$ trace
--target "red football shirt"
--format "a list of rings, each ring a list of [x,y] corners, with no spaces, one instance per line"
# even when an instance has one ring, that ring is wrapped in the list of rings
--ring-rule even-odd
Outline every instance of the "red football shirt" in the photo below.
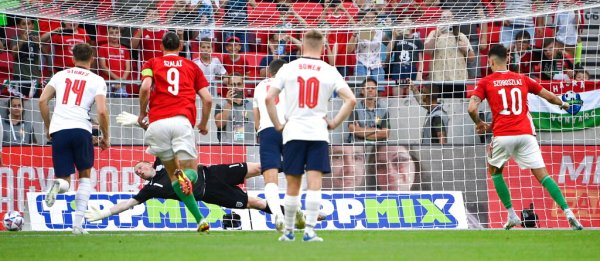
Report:
[[[204,75],[197,65],[191,61],[182,57],[175,55],[167,55],[151,59],[144,64],[142,71],[142,78],[152,77],[154,84],[150,95],[148,116],[150,124],[155,121],[180,115],[187,117],[194,128],[196,117],[196,93],[201,89],[210,86]]]
[[[114,73],[120,77],[125,73],[127,62],[131,60],[129,50],[123,46],[116,47],[112,47],[107,44],[103,44],[98,49],[98,57],[106,59],[107,65],[109,67],[110,71]],[[103,72],[101,74],[105,79],[109,79],[109,75]]]
[[[147,29],[143,29],[140,42],[139,48],[142,52],[141,61],[147,61],[153,58],[162,56],[162,52],[161,48],[162,38],[167,31],[167,30],[162,29],[154,31]]]
[[[234,72],[240,73],[242,75],[246,75],[249,70],[248,65],[248,63],[244,57],[242,56],[236,61],[232,61],[230,56],[231,55],[227,54],[223,56],[223,65],[226,70],[228,74],[232,74]]]
[[[51,39],[51,43],[54,48],[54,66],[60,68],[66,68],[75,67],[72,58],[72,48],[77,44],[90,42],[90,39],[86,32],[83,28],[78,28],[77,33],[67,34],[56,33],[52,35]]]
[[[535,135],[535,130],[529,113],[527,95],[529,93],[538,94],[543,88],[540,84],[528,77],[517,73],[506,71],[496,72],[481,79],[474,90],[473,95],[483,99],[487,99],[493,114],[492,129],[494,136],[507,136],[528,134]]]

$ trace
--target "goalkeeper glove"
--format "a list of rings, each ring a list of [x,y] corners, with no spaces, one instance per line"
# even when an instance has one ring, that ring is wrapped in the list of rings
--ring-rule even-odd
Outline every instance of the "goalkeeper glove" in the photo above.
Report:
[[[90,222],[101,220],[112,215],[112,214],[109,208],[105,208],[101,210],[92,205],[90,205],[90,209],[85,212],[85,218]]]
[[[134,125],[139,127],[138,120],[137,122],[138,118],[136,115],[123,111],[116,117],[116,121],[122,126],[129,126]]]

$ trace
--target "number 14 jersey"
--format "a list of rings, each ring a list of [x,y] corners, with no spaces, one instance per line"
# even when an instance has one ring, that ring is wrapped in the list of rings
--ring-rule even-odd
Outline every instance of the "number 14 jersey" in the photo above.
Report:
[[[473,94],[483,100],[487,99],[491,109],[493,118],[492,125],[493,136],[507,136],[528,134],[535,135],[535,131],[528,107],[528,93],[538,94],[543,88],[539,83],[524,75],[508,71],[498,71],[483,78],[478,82]]]
[[[73,67],[59,72],[52,77],[48,84],[54,88],[56,97],[54,110],[49,129],[49,133],[53,133],[61,130],[79,128],[92,132],[92,125],[90,121],[89,111],[94,103],[96,95],[106,96],[107,90],[107,86],[104,79],[89,70],[77,67]]]
[[[283,131],[283,143],[293,140],[318,141],[325,141],[329,142],[329,134],[325,119],[329,106],[329,99],[332,98],[334,91],[338,91],[343,88],[349,88],[347,84],[336,68],[318,59],[303,57],[283,66],[276,75],[271,87],[284,90],[285,112],[284,116],[287,122]]]
[[[154,83],[150,94],[148,115],[150,124],[155,121],[180,115],[186,117],[194,128],[196,119],[196,95],[199,90],[208,86],[209,84],[204,75],[197,65],[193,62],[185,58],[174,55],[165,55],[165,56],[153,58],[149,60],[143,65],[142,74],[143,79],[151,77]]]

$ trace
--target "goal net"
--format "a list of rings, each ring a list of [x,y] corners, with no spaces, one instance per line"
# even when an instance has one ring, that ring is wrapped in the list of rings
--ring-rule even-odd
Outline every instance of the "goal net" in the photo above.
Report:
[[[509,70],[527,75],[574,106],[566,112],[530,94],[529,107],[546,167],[584,227],[600,227],[600,106],[599,63],[600,1],[551,0],[416,0],[328,0],[320,1],[202,0],[28,0],[0,1],[0,111],[2,126],[2,145],[0,172],[0,215],[13,209],[26,215],[26,230],[58,230],[71,228],[75,207],[76,175],[72,176],[71,192],[60,196],[52,209],[44,205],[44,195],[55,179],[50,148],[37,102],[42,90],[54,73],[72,66],[71,47],[78,43],[90,43],[97,55],[92,70],[107,79],[112,148],[102,151],[97,147],[92,175],[93,192],[89,204],[105,209],[132,197],[146,184],[132,171],[136,161],[155,161],[145,150],[143,129],[135,126],[120,126],[115,118],[123,111],[137,116],[140,70],[145,60],[162,55],[160,40],[167,31],[176,31],[182,40],[181,56],[191,59],[204,71],[214,102],[207,135],[196,134],[200,164],[207,165],[260,162],[253,108],[254,86],[267,76],[268,63],[278,58],[290,62],[301,56],[302,34],[310,29],[320,30],[326,38],[321,59],[338,69],[359,99],[351,118],[330,134],[331,173],[324,176],[322,212],[328,217],[317,226],[324,229],[434,228],[501,228],[508,217],[487,171],[486,153],[493,136],[477,134],[466,107],[478,81],[491,73],[486,56],[492,45],[502,44],[510,50]],[[523,170],[512,160],[505,165],[503,174],[512,196],[513,206],[528,227],[569,228],[563,212],[529,170]],[[85,228],[116,230],[196,229],[195,221],[180,203],[171,200],[154,199],[100,222],[86,222]],[[241,229],[273,229],[272,217],[258,210],[234,209],[241,220]],[[233,210],[199,201],[200,210],[217,230],[226,223],[222,217]],[[264,180],[260,176],[246,179],[240,186],[252,197],[263,198]],[[334,94],[331,99],[329,117],[336,114],[343,102]],[[480,107],[480,119],[493,121],[486,101]],[[285,177],[280,175],[281,196],[285,193]],[[97,130],[95,109],[89,114]],[[220,178],[231,173],[211,173]]]

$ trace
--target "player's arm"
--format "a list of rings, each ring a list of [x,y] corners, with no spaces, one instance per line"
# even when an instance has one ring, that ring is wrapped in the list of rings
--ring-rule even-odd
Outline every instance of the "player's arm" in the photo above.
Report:
[[[489,130],[489,125],[483,121],[479,118],[479,107],[482,101],[480,97],[473,95],[470,100],[468,108],[468,112],[470,117],[475,124],[476,125],[476,129],[479,134],[482,134]]]
[[[333,119],[333,120],[328,122],[328,129],[332,130],[336,128],[341,124],[342,124],[344,120],[348,118],[354,109],[356,103],[356,99],[353,93],[349,87],[343,87],[338,90],[338,95],[343,99],[343,104],[339,111]]]
[[[143,79],[139,94],[139,100],[140,110],[138,118],[138,123],[143,129],[147,129],[148,125],[144,120],[147,115],[147,109],[149,101],[150,90],[153,82],[153,80],[151,77],[147,77]]]
[[[541,90],[537,95],[543,98],[552,104],[559,106],[562,109],[568,109],[570,105],[568,103],[564,102],[557,96],[553,93],[545,89],[541,89]]]
[[[50,121],[50,116],[48,103],[55,95],[55,89],[52,85],[48,84],[44,89],[39,99],[39,107],[42,119],[43,119],[44,125],[44,130],[46,135],[49,141],[51,139],[49,131]]]
[[[126,201],[122,201],[118,203],[109,209],[105,208],[101,210],[97,209],[94,205],[90,205],[89,209],[85,213],[85,218],[90,222],[101,220],[110,216],[118,214],[127,210],[141,203],[136,200],[137,199],[131,198]]]
[[[270,118],[273,124],[275,129],[280,132],[282,131],[284,126],[283,126],[279,120],[277,113],[275,100],[279,95],[281,91],[279,88],[270,88],[268,91],[265,101],[266,106],[269,118]]]
[[[260,127],[260,113],[258,108],[256,106],[254,109],[253,107],[254,119],[254,124],[255,132],[256,130],[257,132]]]
[[[109,119],[109,115],[106,103],[106,99],[105,95],[95,95],[96,111],[97,109],[99,127],[102,133],[102,139],[100,142],[100,149],[104,150],[110,147],[110,141],[109,128],[110,124]]]
[[[201,134],[203,135],[207,135],[208,133],[208,129],[207,125],[209,120],[212,107],[212,97],[210,93],[207,88],[203,88],[198,91],[198,95],[200,96],[202,103],[202,111],[200,123],[198,125],[198,130],[199,128]]]

